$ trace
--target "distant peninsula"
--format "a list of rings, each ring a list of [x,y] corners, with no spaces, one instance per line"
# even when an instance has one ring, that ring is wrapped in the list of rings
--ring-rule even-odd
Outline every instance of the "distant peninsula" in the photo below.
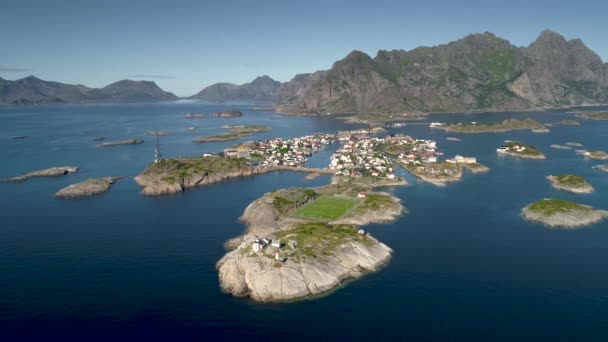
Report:
[[[42,80],[33,76],[29,76],[15,81],[11,81],[0,78],[0,105],[30,105],[84,103],[115,102],[138,102],[161,101],[178,100],[177,96],[161,89],[152,81],[142,81],[124,80],[113,83],[103,88],[91,88],[81,85],[75,85]]]
[[[499,133],[518,130],[534,130],[545,129],[544,125],[535,120],[529,118],[521,120],[513,119],[508,119],[500,122],[486,123],[479,123],[475,122],[471,123],[445,124],[431,126],[434,128],[444,130],[448,132],[469,133]]]
[[[249,126],[239,125],[225,125],[221,127],[231,131],[230,133],[215,135],[213,136],[201,137],[193,139],[194,142],[209,142],[224,141],[233,140],[249,136],[256,132],[269,131],[272,129],[266,126],[254,125]]]
[[[578,117],[586,119],[595,120],[608,120],[608,111],[572,111],[568,113],[570,113],[574,114]]]
[[[571,201],[556,199],[546,199],[534,202],[522,209],[522,215],[525,219],[533,222],[540,223],[552,228],[561,228],[572,229],[592,224],[600,221],[608,217],[608,211],[604,210],[595,209],[590,206],[576,203]]]

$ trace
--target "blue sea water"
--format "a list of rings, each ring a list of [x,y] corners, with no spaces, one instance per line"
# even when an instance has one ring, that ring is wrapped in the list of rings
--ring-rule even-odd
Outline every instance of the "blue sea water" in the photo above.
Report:
[[[272,126],[273,131],[256,133],[254,138],[291,137],[358,127],[327,117],[296,117],[249,109],[246,103],[212,104],[186,101],[155,104],[115,104],[24,107],[0,107],[0,178],[51,166],[74,165],[82,168],[78,173],[56,178],[31,179],[21,184],[0,184],[0,340],[123,340],[127,339],[218,340],[367,340],[374,339],[438,341],[453,340],[508,341],[519,340],[608,340],[608,220],[573,232],[553,230],[524,221],[518,214],[528,202],[547,197],[565,198],[608,209],[608,174],[591,167],[602,162],[586,160],[571,150],[554,150],[548,146],[575,140],[587,148],[608,150],[608,121],[581,120],[582,126],[555,126],[546,134],[523,132],[468,135],[428,129],[428,122],[493,121],[508,117],[531,118],[552,124],[570,116],[563,111],[525,113],[451,114],[436,115],[391,131],[436,140],[447,157],[456,154],[473,156],[493,170],[486,174],[465,174],[464,180],[441,189],[406,176],[411,186],[384,189],[400,197],[410,212],[391,224],[366,226],[367,230],[395,250],[392,261],[380,271],[348,284],[326,297],[294,303],[258,304],[221,293],[214,264],[224,255],[223,242],[245,230],[238,218],[250,201],[271,190],[292,186],[318,186],[329,182],[327,176],[305,182],[304,174],[282,172],[235,180],[167,197],[143,197],[133,179],[153,158],[154,138],[146,134],[157,129],[169,133],[161,139],[164,157],[187,156],[219,151],[235,141],[200,144],[192,142],[193,137],[216,134],[224,124],[256,124]],[[126,176],[108,192],[95,198],[79,200],[55,200],[51,194],[65,186],[94,176]],[[567,172],[578,173],[594,186],[597,192],[589,195],[572,195],[552,189],[544,176]],[[494,150],[506,138],[535,145],[548,156],[544,161],[499,157]],[[239,108],[245,113],[241,118],[184,119],[183,113],[214,111]],[[108,141],[139,137],[146,139],[143,144],[101,148],[92,139],[103,135]],[[336,145],[312,157],[310,166],[324,166]],[[448,136],[460,137],[462,141],[447,141]]]

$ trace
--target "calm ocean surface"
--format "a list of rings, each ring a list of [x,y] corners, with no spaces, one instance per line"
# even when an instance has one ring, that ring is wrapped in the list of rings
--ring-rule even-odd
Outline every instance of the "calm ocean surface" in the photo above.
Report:
[[[193,144],[193,137],[216,134],[224,124],[256,124],[272,126],[273,131],[254,134],[254,138],[285,137],[358,128],[330,118],[283,116],[272,112],[247,110],[250,104],[207,104],[196,101],[158,104],[80,105],[25,107],[0,107],[0,178],[54,166],[75,165],[81,172],[57,178],[32,179],[20,184],[0,184],[0,340],[110,340],[163,338],[177,340],[368,340],[373,339],[443,341],[448,340],[511,341],[515,340],[608,341],[608,220],[573,232],[550,230],[520,219],[519,210],[530,202],[545,197],[560,197],[608,209],[608,175],[591,167],[602,162],[586,160],[571,150],[553,150],[548,145],[576,141],[588,148],[608,150],[608,121],[581,120],[582,126],[553,126],[547,135],[528,132],[469,135],[431,131],[426,125],[413,123],[390,132],[437,140],[441,153],[473,156],[493,170],[483,175],[466,174],[463,181],[440,189],[405,176],[413,185],[387,189],[401,199],[410,212],[390,225],[370,225],[365,228],[396,251],[385,269],[348,284],[327,297],[288,304],[257,304],[221,293],[214,264],[224,255],[223,242],[244,232],[238,217],[252,200],[271,190],[293,186],[317,186],[329,182],[327,176],[305,182],[304,174],[283,172],[236,180],[166,197],[142,197],[133,179],[153,158],[154,138],[146,133],[158,129],[169,133],[161,139],[164,157],[189,156],[218,151],[236,142]],[[107,193],[91,199],[65,201],[52,198],[54,191],[90,177],[125,176]],[[569,116],[560,111],[474,115],[434,115],[423,121],[493,121],[511,116],[555,123]],[[575,195],[553,190],[544,176],[569,172],[580,174],[597,189],[591,195]],[[494,149],[506,138],[537,146],[547,157],[547,161],[525,160],[497,156]],[[185,119],[183,113],[209,112],[238,107],[245,113],[242,118],[219,118]],[[140,137],[146,140],[143,144],[100,148],[92,139],[103,135],[109,141]],[[310,166],[324,166],[337,143],[313,157]],[[445,140],[449,136],[463,138],[460,142]],[[26,139],[11,139],[16,136],[30,136]],[[194,133],[183,130],[195,126]]]

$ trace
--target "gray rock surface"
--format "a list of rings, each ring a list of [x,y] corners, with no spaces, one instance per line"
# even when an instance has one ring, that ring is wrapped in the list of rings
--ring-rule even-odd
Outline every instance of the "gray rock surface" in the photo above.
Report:
[[[73,184],[69,186],[62,189],[55,193],[55,197],[59,198],[68,199],[73,199],[85,197],[89,197],[97,195],[108,191],[111,187],[120,177],[104,177],[98,178],[89,179],[79,183]]]
[[[522,216],[526,219],[533,222],[539,223],[552,228],[557,228],[572,229],[581,227],[596,223],[608,217],[608,211],[604,210],[593,209],[589,206],[585,206],[590,210],[572,210],[565,212],[561,212],[550,215],[546,215],[529,209],[529,205],[522,210]]]

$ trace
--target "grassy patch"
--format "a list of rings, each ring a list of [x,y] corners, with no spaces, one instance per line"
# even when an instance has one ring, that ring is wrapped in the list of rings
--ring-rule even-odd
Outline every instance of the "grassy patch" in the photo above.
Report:
[[[353,199],[330,196],[323,196],[310,203],[296,212],[296,216],[307,218],[335,220],[340,218],[356,205],[357,201]]]
[[[356,227],[349,225],[332,225],[320,222],[300,223],[296,228],[289,230],[277,232],[275,238],[285,242],[292,240],[297,242],[296,252],[292,257],[310,257],[317,258],[332,255],[334,250],[339,246],[350,241],[360,242],[370,246],[375,242],[367,236],[358,236]]]
[[[557,177],[556,179],[558,184],[565,186],[576,188],[582,187],[586,187],[587,183],[583,177],[573,174],[563,174],[558,176]]]
[[[273,206],[281,213],[286,213],[291,210],[307,202],[308,200],[316,197],[317,193],[313,190],[301,188],[290,188],[288,189],[279,190],[273,193],[274,198],[273,202]]]
[[[362,215],[367,213],[371,211],[376,211],[381,209],[385,207],[393,205],[394,203],[393,199],[389,196],[381,194],[369,194],[365,199],[362,204],[353,210],[352,213],[356,215]]]
[[[519,142],[515,141],[509,141],[504,144],[508,148],[509,152],[517,154],[527,155],[534,156],[538,156],[542,155],[542,153],[532,145],[525,145]],[[519,151],[515,148],[518,146],[526,148],[522,151]]]
[[[179,181],[184,178],[197,175],[206,174],[212,174],[218,172],[225,172],[244,171],[250,167],[244,164],[245,160],[240,158],[204,157],[190,157],[188,158],[179,158],[163,160],[157,163],[152,163],[144,170],[144,174],[157,174],[161,175],[161,180],[170,183],[174,183]]]
[[[586,211],[590,211],[590,208],[576,203],[571,201],[558,199],[546,199],[544,200],[536,201],[529,206],[529,210],[541,213],[546,216],[555,215],[553,214],[569,212],[573,210]]]

